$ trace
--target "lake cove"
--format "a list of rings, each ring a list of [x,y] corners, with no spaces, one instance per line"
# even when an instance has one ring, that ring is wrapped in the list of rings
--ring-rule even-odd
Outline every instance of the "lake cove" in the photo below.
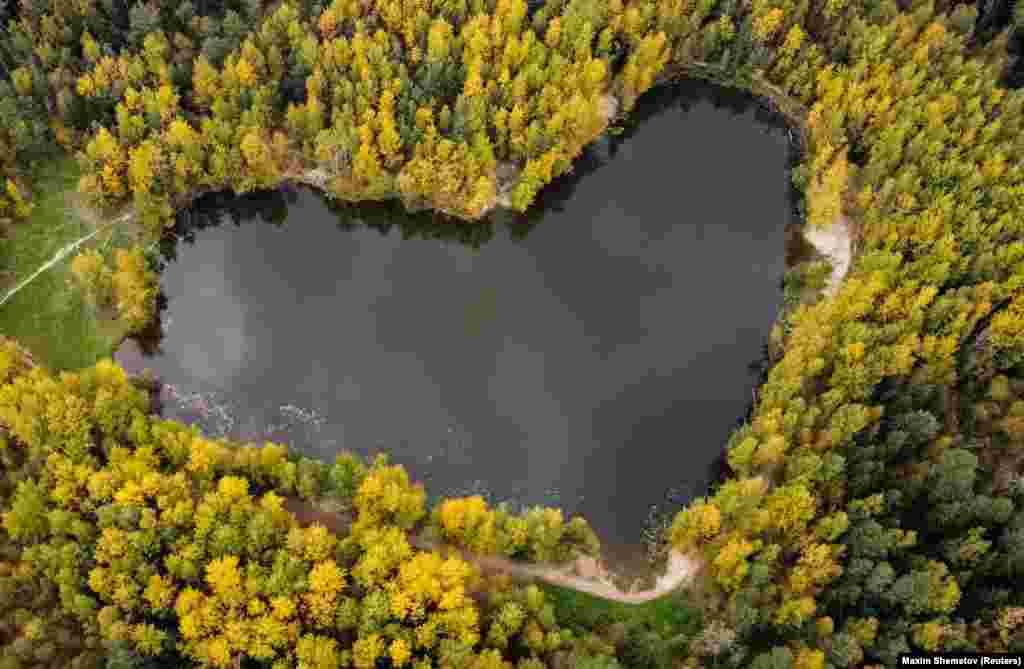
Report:
[[[157,347],[140,362],[162,378],[165,415],[198,423],[215,435],[287,442],[306,455],[332,460],[335,451],[388,452],[436,497],[482,493],[494,502],[555,505],[586,516],[604,541],[611,562],[639,559],[644,525],[708,490],[712,465],[750,402],[756,379],[749,366],[758,361],[781,302],[785,227],[792,220],[787,129],[747,95],[696,81],[653,90],[641,100],[622,134],[602,138],[577,161],[573,172],[548,186],[525,218],[501,210],[481,225],[446,221],[427,213],[407,215],[397,204],[337,205],[308,190],[203,198],[179,216],[179,242],[168,242],[161,286],[166,299]]]

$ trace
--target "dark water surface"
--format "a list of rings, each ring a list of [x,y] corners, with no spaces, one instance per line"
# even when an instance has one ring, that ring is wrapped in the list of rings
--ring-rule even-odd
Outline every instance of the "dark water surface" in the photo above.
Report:
[[[337,450],[388,451],[436,495],[480,493],[519,504],[551,504],[586,516],[614,551],[637,546],[649,517],[705,492],[712,464],[750,401],[755,380],[747,366],[758,358],[780,303],[784,227],[790,220],[787,131],[746,96],[703,84],[689,83],[645,96],[628,131],[591,147],[572,173],[547,189],[530,217],[477,225],[406,215],[395,205],[340,207],[307,190],[235,198],[207,197],[180,218],[187,243],[174,247],[161,281],[167,304],[159,352],[144,362],[169,384],[173,397],[164,414],[199,422],[214,434],[279,439],[329,461]],[[229,216],[239,225],[212,225]]]

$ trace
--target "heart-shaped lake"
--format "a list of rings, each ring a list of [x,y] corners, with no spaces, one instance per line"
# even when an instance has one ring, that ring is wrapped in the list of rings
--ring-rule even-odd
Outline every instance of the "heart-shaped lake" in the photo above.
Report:
[[[199,422],[212,433],[289,442],[304,453],[332,460],[334,450],[388,451],[436,496],[486,492],[495,500],[554,505],[586,516],[615,555],[635,554],[645,522],[706,491],[712,464],[749,404],[756,379],[747,368],[759,358],[780,305],[784,228],[791,219],[787,130],[746,95],[694,82],[654,90],[639,102],[630,128],[591,147],[568,175],[547,187],[526,221],[504,214],[505,222],[473,225],[405,215],[398,206],[332,207],[311,191],[269,193],[242,198],[208,197],[180,217],[192,244],[179,243],[161,278],[168,305],[162,316],[161,352],[144,362],[167,383],[165,414]],[[210,226],[230,214],[243,224]]]

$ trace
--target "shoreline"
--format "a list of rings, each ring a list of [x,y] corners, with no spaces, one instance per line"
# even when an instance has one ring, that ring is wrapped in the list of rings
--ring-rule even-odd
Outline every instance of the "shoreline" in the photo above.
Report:
[[[699,560],[672,550],[666,551],[664,543],[655,544],[642,540],[636,545],[638,560],[622,560],[624,546],[618,543],[619,560],[609,555],[586,564],[577,564],[573,574],[547,566],[527,569],[525,565],[509,563],[505,566],[525,577],[529,574],[549,582],[618,601],[648,601],[679,587],[699,571]],[[746,91],[784,119],[789,127],[789,135],[798,161],[807,147],[806,127],[797,102],[755,76],[751,88],[746,89],[734,82],[721,80],[726,75],[713,66],[700,62],[677,66],[658,80],[656,86],[674,83],[683,78],[692,78]],[[852,251],[849,220],[842,214],[840,219],[826,228],[810,228],[805,219],[790,223],[805,243],[832,264],[832,272],[823,293],[826,299],[835,294],[851,267]],[[144,357],[133,337],[125,337],[116,346],[112,356],[133,376],[148,383],[155,409],[163,398],[161,380],[145,376]],[[467,219],[443,208],[435,210],[469,223],[479,221],[495,210],[511,208],[508,196],[522,168],[510,163],[499,163],[497,170],[502,179],[494,199],[477,219]],[[331,175],[318,167],[283,175],[276,187],[300,185],[315,189],[327,196],[345,199],[330,188]],[[604,98],[604,127],[591,143],[628,113],[617,96],[609,92]],[[410,213],[431,208],[428,202],[411,202],[400,193],[392,192],[382,197],[365,198],[351,201],[360,202],[399,199]],[[177,203],[179,209],[187,206],[212,189],[198,189]],[[645,590],[621,590],[616,582],[632,581],[633,585],[655,583]],[[788,252],[785,265],[787,271],[808,261],[802,257],[791,264]],[[762,379],[755,388],[750,407],[755,407]],[[121,222],[134,220],[132,210],[121,216]],[[655,529],[662,529],[663,520],[655,521]],[[638,568],[642,558],[646,560],[645,568]],[[721,458],[726,456],[727,450],[723,444]],[[664,513],[666,517],[675,516],[673,511]],[[783,317],[781,311],[773,325]]]
[[[410,532],[408,538],[410,545],[419,550],[458,554],[465,561],[475,565],[484,573],[502,573],[519,580],[530,581],[538,580],[553,585],[588,594],[601,599],[630,604],[642,604],[666,595],[690,583],[702,569],[703,564],[699,557],[672,550],[666,571],[658,576],[652,586],[642,590],[624,590],[614,583],[614,574],[606,569],[598,559],[583,555],[566,564],[550,564],[516,561],[499,555],[477,554],[428,538],[417,532]],[[300,527],[318,523],[338,535],[347,534],[352,520],[350,514],[338,511],[331,502],[321,499],[316,502],[289,495],[285,500],[284,508],[293,515]]]

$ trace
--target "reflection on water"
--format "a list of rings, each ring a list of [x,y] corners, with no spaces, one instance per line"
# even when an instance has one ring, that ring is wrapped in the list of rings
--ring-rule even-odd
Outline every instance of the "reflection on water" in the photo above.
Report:
[[[164,243],[166,305],[143,361],[165,380],[164,413],[196,423],[211,434],[290,443],[308,455],[330,460],[339,449],[389,453],[437,496],[476,494],[517,507],[548,503],[585,516],[620,556],[636,555],[643,530],[708,488],[718,454],[749,403],[759,371],[748,364],[759,356],[780,302],[784,228],[790,218],[786,128],[760,113],[749,98],[710,86],[693,84],[647,95],[623,133],[604,138],[582,156],[572,171],[541,193],[538,205],[525,216],[499,211],[486,223],[466,224],[431,213],[406,214],[396,202],[356,205],[331,201],[304,190],[208,196],[180,216],[176,238]]]

